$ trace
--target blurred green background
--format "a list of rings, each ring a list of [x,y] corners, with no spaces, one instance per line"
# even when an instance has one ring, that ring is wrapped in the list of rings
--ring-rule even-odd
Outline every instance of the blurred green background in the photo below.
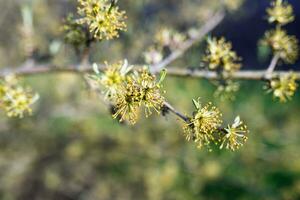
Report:
[[[209,81],[167,77],[165,85],[167,99],[182,112],[188,114],[194,110],[190,99],[200,97],[205,101],[213,101],[223,113],[225,122],[231,123],[235,116],[239,115],[247,123],[250,130],[249,140],[243,148],[236,152],[220,151],[216,149],[212,152],[197,149],[195,145],[186,141],[182,133],[181,122],[170,114],[165,117],[154,115],[147,119],[143,118],[133,127],[120,124],[111,118],[109,111],[99,98],[87,89],[80,76],[69,74],[52,74],[26,77],[23,82],[30,86],[42,96],[35,106],[33,116],[22,119],[8,119],[2,112],[0,122],[0,199],[7,200],[173,200],[282,200],[300,200],[300,139],[299,135],[300,123],[300,95],[299,90],[291,101],[283,105],[275,101],[262,88],[264,83],[249,81],[241,82],[241,89],[234,102],[223,102],[213,97],[215,88]],[[76,1],[66,0],[0,0],[0,66],[13,68],[25,61],[24,39],[28,39],[22,31],[22,17],[21,10],[26,6],[33,10],[33,30],[31,43],[35,51],[35,58],[41,62],[52,62],[60,66],[76,62],[75,54],[71,47],[62,43],[61,24],[68,12],[76,12]],[[184,32],[192,26],[204,24],[206,18],[218,8],[218,0],[120,0],[120,7],[128,12],[128,31],[117,40],[93,45],[91,60],[96,62],[113,61],[128,58],[131,63],[139,63],[143,62],[141,54],[153,41],[153,35],[160,26],[168,26]],[[270,1],[248,0],[241,9],[233,13],[229,13],[224,22],[213,32],[217,35],[226,34],[243,54],[245,67],[249,69],[255,68],[253,64],[263,64],[268,62],[268,57],[261,56],[255,47],[258,33],[263,33],[268,26],[263,20],[265,7]],[[237,27],[228,28],[231,24],[246,24],[252,20],[251,16],[260,19],[262,24],[256,34],[244,35],[244,40],[237,41]],[[198,66],[205,45],[201,43],[192,48],[184,57],[175,63],[180,66]],[[299,31],[296,27],[300,23],[296,21],[294,26],[287,27],[295,33]],[[252,41],[253,49],[248,48],[247,41]],[[292,66],[280,66],[288,68],[298,69]]]

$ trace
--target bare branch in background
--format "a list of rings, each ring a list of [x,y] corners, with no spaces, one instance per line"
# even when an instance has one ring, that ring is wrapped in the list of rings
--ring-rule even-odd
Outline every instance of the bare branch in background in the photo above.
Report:
[[[8,67],[0,71],[0,79],[10,74],[14,74],[20,76],[26,76],[43,74],[52,73],[84,73],[93,72],[92,65],[87,65],[81,66],[76,64],[74,65],[70,65],[66,67],[61,67],[50,64],[39,64],[35,63],[35,64],[31,62],[32,66],[27,63],[18,67],[19,68],[13,69]],[[168,76],[181,77],[199,78],[208,79],[219,79],[217,72],[210,71],[197,69],[192,69],[184,67],[173,67],[171,66],[168,70]],[[236,72],[231,75],[231,79],[244,80],[263,80],[267,79],[266,76],[266,70],[245,70]],[[282,76],[288,74],[288,71],[273,71],[272,75],[278,76]],[[300,72],[296,71],[294,73],[297,80],[300,80]],[[99,65],[100,70],[105,68],[103,65]],[[139,67],[144,65],[139,64],[133,66]]]
[[[167,66],[180,57],[189,49],[195,44],[203,39],[204,37],[221,23],[225,16],[225,11],[222,9],[223,10],[219,11],[206,22],[197,32],[190,40],[188,40],[182,44],[181,48],[178,49],[174,51],[167,57],[159,63],[150,67],[150,68],[153,74],[159,71]]]

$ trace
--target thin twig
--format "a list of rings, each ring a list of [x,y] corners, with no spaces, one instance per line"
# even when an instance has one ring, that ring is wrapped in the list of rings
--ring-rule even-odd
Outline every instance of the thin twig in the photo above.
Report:
[[[177,116],[184,121],[187,122],[189,121],[188,117],[178,111],[172,106],[167,102],[164,102],[164,108],[166,109]]]
[[[174,51],[167,57],[164,60],[157,64],[150,67],[152,73],[156,73],[164,68],[180,57],[189,49],[195,44],[202,40],[208,33],[212,31],[215,27],[221,23],[225,16],[225,12],[223,9],[219,11],[206,22],[197,32],[197,34],[190,39],[183,43],[181,47],[178,49]]]
[[[265,77],[268,79],[270,79],[272,76],[273,71],[274,71],[276,66],[278,62],[280,57],[279,56],[278,54],[275,54],[272,59],[270,64],[266,71]]]

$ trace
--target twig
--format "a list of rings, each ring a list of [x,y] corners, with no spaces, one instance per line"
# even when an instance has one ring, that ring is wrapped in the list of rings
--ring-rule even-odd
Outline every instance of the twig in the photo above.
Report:
[[[164,60],[157,64],[150,67],[152,73],[156,73],[161,70],[174,61],[180,57],[189,49],[195,44],[200,41],[210,32],[218,25],[219,25],[224,18],[225,16],[225,12],[223,9],[219,11],[213,16],[198,30],[196,35],[192,38],[182,44],[181,48],[178,49],[174,51],[167,57]]]
[[[272,74],[278,62],[280,57],[279,56],[278,54],[275,54],[272,59],[270,64],[266,71],[265,77],[268,79],[270,79],[272,76]]]
[[[164,102],[164,108],[166,109],[177,116],[184,121],[187,122],[189,121],[188,117],[178,111],[172,106],[167,102]]]

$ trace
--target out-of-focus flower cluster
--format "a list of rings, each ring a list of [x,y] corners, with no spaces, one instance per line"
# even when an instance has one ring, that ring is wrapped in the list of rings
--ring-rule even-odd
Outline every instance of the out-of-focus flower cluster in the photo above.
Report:
[[[126,30],[126,24],[124,21],[126,18],[125,11],[120,11],[118,7],[111,1],[107,0],[79,0],[78,13],[83,17],[78,21],[82,24],[87,24],[90,31],[96,39],[101,40],[105,39],[108,40],[115,38],[119,36],[119,31],[123,31]]]
[[[10,75],[10,76],[5,77],[5,79],[0,82],[0,106],[6,113],[8,117],[17,117],[21,118],[27,113],[31,115],[32,111],[31,105],[35,102],[36,102],[39,97],[38,95],[33,93],[30,89],[26,89],[19,85],[17,80],[15,76]]]
[[[274,56],[276,56],[284,62],[284,63],[291,64],[295,63],[298,59],[299,53],[298,39],[292,35],[288,35],[287,31],[281,27],[294,21],[293,7],[287,1],[281,0],[275,0],[271,3],[271,7],[267,9],[268,19],[269,23],[275,23],[276,27],[275,29],[266,32],[264,37],[261,42],[261,44],[268,46],[272,49]],[[275,77],[268,81],[267,88],[269,92],[272,92],[274,97],[279,99],[281,102],[285,102],[290,99],[294,94],[297,88],[296,75],[292,73],[279,77]]]
[[[294,21],[293,9],[291,5],[286,2],[282,0],[276,0],[271,3],[271,7],[267,9],[268,17],[268,22],[276,24],[276,28],[272,30],[266,32],[264,37],[261,43],[268,46],[273,50],[273,54],[279,56],[285,63],[292,64],[296,62],[299,53],[298,42],[297,38],[294,36],[288,35],[286,31],[282,27],[282,26]]]
[[[219,79],[215,82],[217,86],[216,93],[215,91],[215,96],[221,98],[221,100],[232,100],[235,98],[235,94],[239,89],[239,84],[231,80],[231,75],[241,69],[241,65],[240,63],[241,59],[236,52],[232,50],[232,43],[228,42],[223,37],[219,39],[217,38],[208,38],[207,42],[208,44],[206,51],[206,53],[203,58],[204,66],[205,67],[210,70],[216,71],[219,77]]]
[[[271,23],[276,23],[279,25],[284,25],[293,21],[294,21],[293,8],[291,5],[286,2],[285,2],[282,0],[276,0],[271,3],[271,7],[267,9],[267,13],[269,17],[268,16],[268,21]]]
[[[160,62],[164,57],[165,56],[171,52],[174,51],[182,46],[182,44],[186,41],[187,37],[187,36],[175,30],[167,28],[162,28],[155,34],[154,41],[154,45],[150,46],[144,53],[144,58],[146,63],[149,64],[156,64]]]
[[[158,113],[159,113],[164,103],[164,98],[162,95],[161,87],[162,87],[161,83],[165,77],[166,73],[164,70],[161,75],[160,80],[157,81],[156,77],[150,73],[147,68],[136,70],[132,70],[132,66],[129,66],[127,60],[110,65],[106,62],[106,69],[101,73],[95,64],[94,70],[96,74],[89,76],[92,81],[104,92],[107,100],[114,106],[115,110],[113,117],[117,118],[121,121],[125,120],[130,122],[131,124],[135,124],[138,118],[140,112],[140,108],[144,106],[146,117],[152,114],[152,109]]]
[[[234,151],[240,147],[246,142],[247,138],[248,130],[246,126],[245,127],[238,116],[235,121],[232,125],[228,125],[228,128],[223,129],[221,128],[222,122],[222,115],[218,108],[209,103],[203,106],[199,99],[198,101],[194,100],[193,101],[196,110],[186,123],[183,126],[184,132],[187,140],[189,141],[191,140],[195,142],[199,148],[206,146],[211,151],[211,145],[214,144],[219,145],[220,149],[224,147]]]
[[[217,82],[217,88],[214,94],[215,97],[219,98],[223,101],[228,100],[234,100],[236,92],[238,92],[240,88],[240,84],[239,83],[232,80],[226,80],[228,81],[224,81],[224,83]]]
[[[276,54],[285,62],[291,64],[295,63],[298,58],[299,51],[298,42],[297,38],[294,36],[288,35],[286,31],[284,29],[277,27],[276,29],[272,30],[266,32],[263,41],[262,39],[262,44],[270,46],[272,49],[274,54]]]
[[[279,99],[282,102],[286,102],[286,101],[291,99],[295,92],[296,92],[298,85],[296,82],[296,75],[293,73],[289,73],[289,74],[279,77],[274,78],[270,80],[268,88],[269,93],[270,92],[272,92],[274,97]]]
[[[186,36],[183,34],[175,30],[167,28],[161,28],[155,35],[155,42],[160,46],[164,47],[168,47],[172,50],[179,48],[186,39]]]
[[[224,0],[224,4],[229,11],[234,11],[241,7],[241,6],[244,2],[244,0]]]
[[[219,39],[215,38],[208,38],[207,42],[208,44],[207,51],[206,49],[206,54],[203,59],[204,63],[207,64],[208,69],[211,70],[215,70],[219,71],[219,70],[231,73],[239,70],[241,66],[242,65],[238,62],[242,59],[236,54],[236,52],[232,50],[232,45],[231,43],[226,41],[224,37]]]

